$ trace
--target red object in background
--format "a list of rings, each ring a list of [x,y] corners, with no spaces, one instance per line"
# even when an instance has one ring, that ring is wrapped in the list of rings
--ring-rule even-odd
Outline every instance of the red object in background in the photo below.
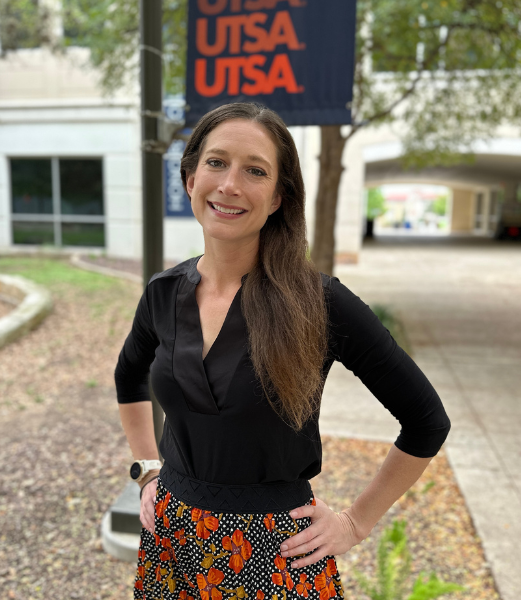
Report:
[[[508,235],[511,237],[515,237],[519,236],[520,232],[520,229],[517,227],[509,227],[507,230]]]

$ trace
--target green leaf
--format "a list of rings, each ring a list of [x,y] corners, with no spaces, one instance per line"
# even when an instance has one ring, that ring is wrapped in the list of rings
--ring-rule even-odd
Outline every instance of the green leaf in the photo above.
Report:
[[[425,573],[422,571],[414,583],[412,592],[406,600],[430,600],[435,599],[445,594],[455,591],[460,591],[465,589],[464,587],[454,583],[443,582],[438,579],[434,572],[432,572],[428,580],[423,580]]]

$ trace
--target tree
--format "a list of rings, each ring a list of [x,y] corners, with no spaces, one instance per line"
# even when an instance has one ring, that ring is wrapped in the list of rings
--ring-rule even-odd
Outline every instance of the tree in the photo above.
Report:
[[[433,213],[439,216],[445,216],[447,211],[447,203],[448,199],[446,195],[439,195],[435,200],[430,203],[428,210]]]
[[[132,0],[62,0],[62,11],[58,15],[52,13],[52,5],[47,2],[32,0],[0,0],[0,36],[2,56],[20,48],[46,46],[55,52],[65,52],[69,46],[81,46],[90,48],[90,63],[101,72],[101,89],[108,96],[129,82],[138,80],[139,62],[139,3]],[[163,0],[163,82],[166,94],[177,94],[184,92],[186,49],[187,0]],[[56,40],[50,32],[52,21],[57,15],[63,26],[63,36]]]
[[[367,208],[366,215],[368,220],[373,220],[380,216],[384,214],[386,210],[385,205],[385,199],[380,188],[369,188],[367,191],[368,195]]]
[[[41,6],[34,0],[0,0],[0,56],[4,57],[8,52],[22,48],[31,48],[50,44],[49,31],[50,10],[45,6]]]
[[[477,139],[489,139],[502,122],[521,123],[521,48],[519,0],[443,0],[436,2],[425,0],[358,0],[355,73],[352,109],[352,124],[346,128],[332,126],[320,128],[322,144],[315,229],[312,258],[321,271],[332,274],[334,254],[334,228],[339,184],[343,168],[341,161],[346,143],[363,128],[399,120],[403,122],[403,166],[417,169],[429,165],[445,165],[472,159],[472,144]]]
[[[403,166],[413,168],[472,160],[472,144],[477,139],[489,139],[502,122],[521,123],[521,45],[519,0],[358,0],[355,69],[351,126],[322,126],[319,183],[317,195],[315,229],[311,256],[320,271],[332,274],[335,248],[334,233],[338,192],[343,169],[341,160],[346,145],[362,128],[402,120]],[[137,69],[138,29],[137,3],[130,0],[64,0],[64,46],[73,43],[91,47],[91,62],[101,70],[104,89],[109,92],[119,87]],[[186,45],[186,0],[164,0],[165,91],[171,93],[183,91]],[[25,14],[27,7],[37,4],[34,0],[0,0],[0,40],[8,39],[4,20],[6,14]],[[4,51],[23,46],[22,27],[16,36],[11,35],[9,44],[3,43]],[[31,9],[31,20],[39,13]],[[32,31],[45,29],[34,25]]]
[[[366,222],[365,238],[372,238],[373,236],[374,220],[386,212],[385,203],[385,199],[380,188],[369,188],[367,191]]]
[[[90,61],[102,74],[101,84],[105,93],[111,94],[130,80],[138,78],[139,60],[139,2],[132,0],[68,0],[64,3],[63,20],[64,28],[63,47],[74,45],[86,46],[91,49]],[[164,91],[168,94],[178,94],[183,92],[186,62],[187,0],[163,0],[163,81]]]

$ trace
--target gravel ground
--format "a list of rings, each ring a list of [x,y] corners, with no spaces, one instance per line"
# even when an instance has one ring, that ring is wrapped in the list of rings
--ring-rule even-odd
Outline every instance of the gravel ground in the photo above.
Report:
[[[112,377],[118,354],[129,328],[141,291],[137,284],[115,280],[84,272],[82,286],[64,281],[48,283],[56,305],[52,314],[36,329],[22,339],[0,350],[0,462],[2,469],[0,485],[0,597],[18,600],[131,599],[135,567],[104,554],[100,539],[101,517],[125,485],[131,456],[119,420]],[[374,573],[376,544],[383,528],[397,518],[405,518],[413,560],[413,577],[423,570],[434,570],[441,578],[463,584],[468,590],[443,597],[448,599],[499,600],[480,542],[442,449],[413,488],[397,502],[364,542],[337,559],[347,598],[365,600],[350,574],[353,566],[370,576]],[[324,437],[323,472],[311,482],[316,495],[338,511],[348,506],[374,477],[390,446],[384,443]],[[0,272],[16,273],[0,263]]]
[[[10,303],[4,302],[0,299],[0,318],[1,318],[5,316],[15,308],[15,305],[14,305]]]

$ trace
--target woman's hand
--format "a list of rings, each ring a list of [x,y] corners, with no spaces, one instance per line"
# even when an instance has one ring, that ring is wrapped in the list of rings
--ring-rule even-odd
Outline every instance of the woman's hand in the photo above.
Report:
[[[144,528],[148,530],[152,534],[154,534],[155,528],[155,502],[157,486],[157,476],[156,478],[145,484],[142,494],[140,509],[140,520]]]
[[[292,510],[289,514],[293,518],[311,517],[312,525],[285,540],[281,546],[281,556],[289,558],[315,550],[313,553],[290,563],[291,568],[301,568],[317,562],[326,556],[343,554],[362,541],[368,535],[361,535],[358,531],[349,509],[341,513],[336,513],[328,507],[326,503],[315,497],[316,505],[305,505]]]

